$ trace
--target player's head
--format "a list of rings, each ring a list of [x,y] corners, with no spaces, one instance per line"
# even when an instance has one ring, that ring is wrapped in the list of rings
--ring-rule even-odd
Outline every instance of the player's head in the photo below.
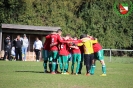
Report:
[[[10,36],[8,34],[6,39],[10,39]]]
[[[73,37],[74,41],[75,40],[79,39],[77,37]]]
[[[62,30],[60,29],[58,29],[57,32],[60,36],[62,34]]]
[[[20,35],[17,35],[17,39],[20,40]]]
[[[80,39],[87,37],[87,35],[86,34],[82,34],[80,37]]]
[[[36,37],[36,41],[40,40],[38,39],[40,38]]]
[[[52,31],[51,34],[56,34],[56,32],[54,31]]]
[[[65,36],[65,40],[67,40],[71,37],[68,35],[67,35]]]

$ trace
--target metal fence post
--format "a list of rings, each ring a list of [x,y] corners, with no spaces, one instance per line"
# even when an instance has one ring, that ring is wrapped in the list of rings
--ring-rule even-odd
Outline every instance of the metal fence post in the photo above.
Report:
[[[110,49],[110,63],[111,61],[111,47]]]

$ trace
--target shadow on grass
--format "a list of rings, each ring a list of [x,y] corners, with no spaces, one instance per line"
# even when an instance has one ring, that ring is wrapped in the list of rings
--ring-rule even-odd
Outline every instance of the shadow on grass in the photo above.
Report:
[[[45,72],[37,71],[16,71],[14,72],[18,72],[22,73],[20,72],[25,73],[39,73],[43,73]],[[45,74],[52,74],[49,72],[48,72],[46,73]],[[59,72],[55,73],[58,74],[62,74]]]
[[[37,71],[16,71],[14,72],[19,72],[28,73],[26,72],[31,73],[43,73],[45,72]]]

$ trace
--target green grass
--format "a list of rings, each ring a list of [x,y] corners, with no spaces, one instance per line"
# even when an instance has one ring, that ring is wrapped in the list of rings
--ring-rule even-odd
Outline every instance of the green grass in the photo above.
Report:
[[[98,75],[102,74],[101,70],[101,66],[99,62],[97,60],[97,65],[95,73],[96,74],[92,76],[88,76],[88,77],[84,75],[85,73],[85,66],[83,67],[82,74],[77,76],[73,75],[67,75],[55,74],[57,75],[45,74],[43,72],[43,65],[42,67],[43,62],[21,62],[7,61],[9,62],[4,61],[0,61],[0,88],[133,88],[133,58],[123,57],[112,57],[112,62],[109,62],[109,57],[105,57],[105,59],[107,67],[107,76],[105,77],[101,77]]]

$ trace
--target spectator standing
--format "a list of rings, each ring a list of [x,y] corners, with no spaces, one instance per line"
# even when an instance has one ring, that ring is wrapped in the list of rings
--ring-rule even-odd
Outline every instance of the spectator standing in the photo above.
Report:
[[[16,39],[14,41],[15,50],[16,56],[15,55],[16,60],[18,60],[22,61],[22,48],[21,50],[23,43],[24,42],[20,39],[20,35],[18,35]],[[19,60],[18,58],[19,55]]]
[[[9,61],[7,60],[11,60],[11,56],[10,58],[11,54],[11,43],[10,36],[7,36],[5,40],[4,41],[4,47],[5,45],[4,49],[5,53],[4,56],[4,60]]]
[[[33,50],[35,51],[36,57],[36,61],[39,62],[40,52],[43,47],[42,42],[42,40],[41,42],[37,36],[36,39],[36,40],[33,45]]]
[[[22,39],[23,41],[22,49],[22,53],[23,61],[26,61],[26,57],[27,49],[29,44],[28,39],[26,36],[26,35],[25,33]]]

